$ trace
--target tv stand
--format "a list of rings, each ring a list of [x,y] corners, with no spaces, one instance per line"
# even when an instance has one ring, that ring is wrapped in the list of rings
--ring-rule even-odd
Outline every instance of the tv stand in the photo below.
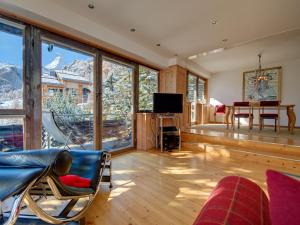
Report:
[[[175,115],[174,113],[161,113],[163,114],[158,114],[158,116],[166,117],[170,117],[169,118],[176,116]]]
[[[157,114],[156,117],[156,133],[155,137],[156,143],[156,148],[160,147],[161,153],[166,147],[165,143],[168,139],[169,142],[173,142],[172,147],[173,148],[177,148],[181,151],[181,141],[180,122],[180,118],[178,114],[171,114],[165,113],[167,114]],[[164,126],[164,120],[168,120],[166,119],[172,120],[172,126]]]

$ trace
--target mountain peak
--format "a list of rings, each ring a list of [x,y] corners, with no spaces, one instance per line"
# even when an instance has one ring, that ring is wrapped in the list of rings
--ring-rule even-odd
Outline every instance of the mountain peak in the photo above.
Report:
[[[62,57],[60,56],[56,56],[53,61],[49,63],[49,64],[45,66],[46,69],[50,70],[61,69],[59,68],[61,65],[62,61]]]

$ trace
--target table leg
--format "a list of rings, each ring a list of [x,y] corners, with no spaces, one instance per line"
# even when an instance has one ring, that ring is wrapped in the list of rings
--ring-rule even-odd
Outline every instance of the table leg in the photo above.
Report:
[[[160,144],[161,152],[163,152],[163,118],[160,118]]]
[[[296,115],[294,111],[294,106],[288,106],[287,108],[288,124],[288,129],[291,134],[294,134],[294,130],[296,122]]]
[[[231,107],[226,107],[225,118],[225,120],[226,124],[228,130],[229,128],[229,119],[230,115]]]
[[[231,108],[230,116],[231,120],[231,126],[233,130],[236,128],[234,127],[235,125],[234,111],[234,109],[232,106]]]

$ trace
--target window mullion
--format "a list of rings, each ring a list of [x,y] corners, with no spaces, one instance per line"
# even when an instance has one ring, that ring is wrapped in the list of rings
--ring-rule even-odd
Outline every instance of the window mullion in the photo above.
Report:
[[[31,26],[26,28],[25,33],[25,103],[24,105],[26,117],[25,118],[25,149],[41,149],[41,85],[41,52],[40,31]]]

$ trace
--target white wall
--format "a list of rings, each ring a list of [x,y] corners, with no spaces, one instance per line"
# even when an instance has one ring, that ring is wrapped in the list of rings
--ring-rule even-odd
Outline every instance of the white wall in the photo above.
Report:
[[[254,69],[258,66],[254,64],[252,68],[248,68],[225,72],[214,74],[209,80],[208,84],[209,98],[214,98],[224,104],[228,105],[232,105],[234,101],[242,101],[243,76],[243,72],[249,70]],[[269,65],[263,65],[263,68],[279,66],[282,66],[283,71],[282,78],[282,93],[281,97],[282,101],[282,104],[295,104],[295,110],[297,118],[296,126],[300,126],[300,59],[297,59],[284,62],[276,63]],[[287,125],[287,119],[286,112],[282,110],[281,115],[281,125]],[[254,115],[257,119],[258,117]],[[257,123],[257,120],[254,121]]]

